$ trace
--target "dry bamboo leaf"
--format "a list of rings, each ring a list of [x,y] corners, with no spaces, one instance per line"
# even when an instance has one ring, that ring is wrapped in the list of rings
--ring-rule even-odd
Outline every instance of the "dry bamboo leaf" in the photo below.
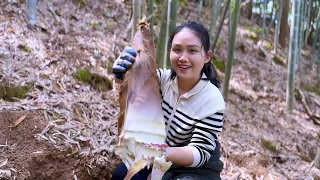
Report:
[[[7,165],[8,161],[8,159],[3,160],[0,164],[0,168],[6,165]]]
[[[29,114],[24,114],[26,115],[21,116],[19,119],[15,120],[14,125],[14,127],[18,126],[27,116]]]
[[[54,86],[53,86],[55,90],[56,90],[61,93],[66,93],[66,90],[58,84],[56,83],[54,83]]]

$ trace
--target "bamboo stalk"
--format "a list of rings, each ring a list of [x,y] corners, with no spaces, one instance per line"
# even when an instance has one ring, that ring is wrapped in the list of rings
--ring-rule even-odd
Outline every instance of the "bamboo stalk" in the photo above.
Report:
[[[173,32],[176,27],[177,17],[178,4],[178,0],[171,0],[170,11],[170,15],[169,28],[169,32],[167,38],[167,40],[168,40],[170,36]],[[169,56],[167,56],[166,60],[166,66],[164,67],[169,68],[171,67],[171,64]],[[168,52],[169,50],[167,46],[168,45],[168,41],[166,41],[166,48]],[[167,54],[168,55],[169,53],[167,52]]]
[[[320,148],[318,148],[317,151],[316,157],[315,157],[314,162],[315,168],[316,166],[319,170],[320,168]]]
[[[226,101],[228,98],[229,85],[229,81],[230,79],[232,66],[234,58],[234,52],[236,41],[236,36],[238,23],[239,19],[240,9],[240,1],[237,0],[235,6],[233,17],[232,29],[230,45],[229,44],[229,49],[227,65],[225,72],[225,76],[223,88],[223,94]]]
[[[136,34],[137,28],[138,20],[140,17],[141,12],[138,12],[142,10],[141,9],[139,6],[140,6],[140,0],[132,0],[133,8],[132,23],[132,30],[131,35],[132,39],[133,39],[135,32]]]
[[[154,15],[154,0],[149,0],[148,5],[148,10],[150,19],[148,20],[150,23],[149,28],[150,26],[150,31],[153,43],[154,41],[154,32],[153,28],[154,24],[154,18],[155,20]]]
[[[168,52],[168,46],[167,48],[168,42],[169,33],[170,23],[170,18],[171,8],[171,4],[172,0],[168,0],[167,18],[166,34],[165,39],[166,37],[165,42],[165,50],[164,54],[163,67],[166,68],[167,64],[167,58],[168,60],[167,56]]]
[[[299,22],[298,28],[299,26],[298,39],[298,46],[297,57],[298,55],[297,59],[298,69],[302,68],[301,67],[301,55],[302,45],[301,47],[302,41],[302,34],[303,20],[302,22],[303,15],[303,11],[302,13],[303,8],[302,9],[301,7],[303,7],[303,2],[303,1],[300,2],[300,15],[299,20],[298,24]]]
[[[217,7],[216,9],[217,4],[217,0],[211,0],[212,5],[211,8],[211,14],[210,25],[209,34],[210,40],[211,40],[213,33],[216,23],[216,17],[217,19],[216,15],[216,11]]]
[[[293,111],[294,103],[294,90],[295,70],[295,66],[297,59],[297,54],[296,54],[298,43],[298,38],[299,26],[298,28],[299,23],[298,23],[300,12],[300,0],[294,0],[293,6],[292,8],[292,12],[294,12],[294,16],[292,16],[291,30],[290,33],[290,40],[288,66],[287,77],[287,79],[286,100],[288,109],[292,112]]]
[[[202,9],[203,5],[203,0],[199,0],[198,8],[198,12],[197,21],[199,21],[201,16]]]
[[[166,36],[167,18],[167,14],[168,0],[165,0],[164,4],[164,8],[162,10],[161,21],[159,37],[157,41],[156,56],[157,66],[159,67],[163,67],[164,61],[164,54],[166,46]]]
[[[219,38],[220,33],[223,25],[224,20],[228,11],[229,5],[229,4],[231,0],[227,0],[227,1],[224,8],[222,17],[221,17],[219,26],[215,36],[214,42],[211,48],[210,48],[214,53],[214,49]]]
[[[264,2],[263,5],[263,23],[262,26],[263,24],[262,30],[263,28],[262,36],[265,37],[265,26],[266,18],[267,4],[267,0],[262,1]]]

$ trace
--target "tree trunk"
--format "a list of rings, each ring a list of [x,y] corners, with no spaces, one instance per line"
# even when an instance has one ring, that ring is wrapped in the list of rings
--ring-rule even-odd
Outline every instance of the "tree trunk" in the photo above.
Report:
[[[254,18],[253,8],[255,7],[255,3],[254,0],[250,1],[252,2],[252,10],[251,8],[252,15],[250,20],[252,24],[254,20]]]
[[[220,18],[220,22],[218,30],[216,33],[213,45],[212,44],[211,50],[214,51],[214,49],[218,40],[219,36],[220,33],[223,25],[223,22],[225,18],[228,11],[229,5],[229,4],[231,0],[227,0],[226,4],[225,5],[222,17]]]
[[[279,8],[277,20],[275,35],[275,39],[274,37],[275,40],[274,45],[275,43],[274,50],[275,54],[277,54],[279,39],[279,35],[281,23],[281,20],[280,22],[282,14],[283,0],[279,0]]]
[[[286,46],[286,38],[288,35],[288,20],[289,8],[289,4],[290,0],[283,0],[283,4],[281,20],[280,32],[279,39],[279,43],[284,49]]]
[[[309,25],[310,21],[311,7],[312,7],[311,4],[311,0],[309,0],[308,4],[308,8],[307,23],[306,33],[304,43],[306,46],[308,42],[308,39],[310,31],[309,30],[311,26]]]
[[[274,2],[273,1],[273,6],[271,11],[270,16],[271,17],[270,22],[267,29],[266,30],[266,34],[268,35],[272,28],[274,23],[275,23],[276,17],[277,19],[278,14],[277,11],[278,13],[280,9],[279,8],[279,4],[277,8],[276,6],[276,3]],[[274,11],[275,9],[275,13]]]
[[[315,54],[317,41],[318,40],[319,28],[320,20],[319,22],[320,16],[320,11],[318,14],[318,20],[316,26],[316,30],[313,37],[312,47],[311,56],[311,67],[315,62],[315,58],[316,58],[314,54]]]
[[[236,39],[237,29],[239,19],[240,9],[240,1],[238,0],[236,0],[233,17],[232,29],[231,38],[231,42],[229,45],[229,50],[228,57],[227,66],[225,70],[225,77],[223,85],[223,95],[226,101],[228,100],[229,82],[230,79],[233,62],[234,56],[234,51],[236,43]]]
[[[251,20],[252,14],[252,10],[253,6],[252,1],[254,0],[250,0],[250,2],[248,4],[248,17],[246,17],[250,20]]]
[[[302,36],[303,40],[302,38],[302,46],[303,50],[304,48],[306,44],[305,45],[306,31],[308,26],[307,19],[307,13],[306,15],[307,11],[307,3],[308,2],[304,1],[303,14],[303,30],[302,34],[303,32]]]
[[[288,63],[287,84],[286,97],[287,107],[291,112],[293,111],[294,103],[294,90],[295,70],[295,66],[297,59],[297,53],[296,53],[298,46],[299,25],[300,7],[300,0],[294,0],[292,8],[292,12],[293,12],[291,24],[290,37],[289,54]]]

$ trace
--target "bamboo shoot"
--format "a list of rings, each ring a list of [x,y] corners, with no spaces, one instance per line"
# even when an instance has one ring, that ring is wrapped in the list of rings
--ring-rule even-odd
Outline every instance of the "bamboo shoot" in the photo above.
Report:
[[[144,22],[139,22],[139,29],[135,35],[131,45],[131,47],[137,51],[136,61],[130,69],[126,73],[124,80],[120,88],[120,116],[118,120],[118,125],[119,141],[115,153],[120,157],[128,169],[128,172],[125,179],[129,179],[135,174],[148,165],[154,164],[152,171],[151,179],[160,179],[170,167],[172,163],[170,162],[166,162],[162,153],[167,146],[165,142],[166,137],[164,116],[161,105],[161,100],[159,82],[156,71],[156,66],[154,48],[148,25]]]

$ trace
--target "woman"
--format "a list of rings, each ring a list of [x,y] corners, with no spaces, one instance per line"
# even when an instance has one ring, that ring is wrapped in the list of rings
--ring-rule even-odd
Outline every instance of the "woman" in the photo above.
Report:
[[[167,136],[166,141],[169,147],[166,150],[166,155],[173,164],[162,179],[201,179],[205,180],[214,179],[220,179],[220,173],[223,167],[223,163],[219,160],[220,154],[220,146],[217,140],[218,136],[222,129],[225,106],[224,100],[219,90],[220,84],[217,79],[214,67],[211,62],[212,51],[210,49],[210,41],[208,31],[201,25],[195,22],[185,22],[176,28],[169,41],[170,59],[172,67],[170,70],[164,69],[158,69],[162,100],[162,108],[164,112]],[[120,80],[124,72],[132,66],[136,53],[132,48],[126,47],[124,51],[116,61],[113,67],[113,71]],[[127,170],[123,164],[117,167],[113,175],[114,180],[124,178]],[[131,179],[146,179],[151,170],[143,169]]]

